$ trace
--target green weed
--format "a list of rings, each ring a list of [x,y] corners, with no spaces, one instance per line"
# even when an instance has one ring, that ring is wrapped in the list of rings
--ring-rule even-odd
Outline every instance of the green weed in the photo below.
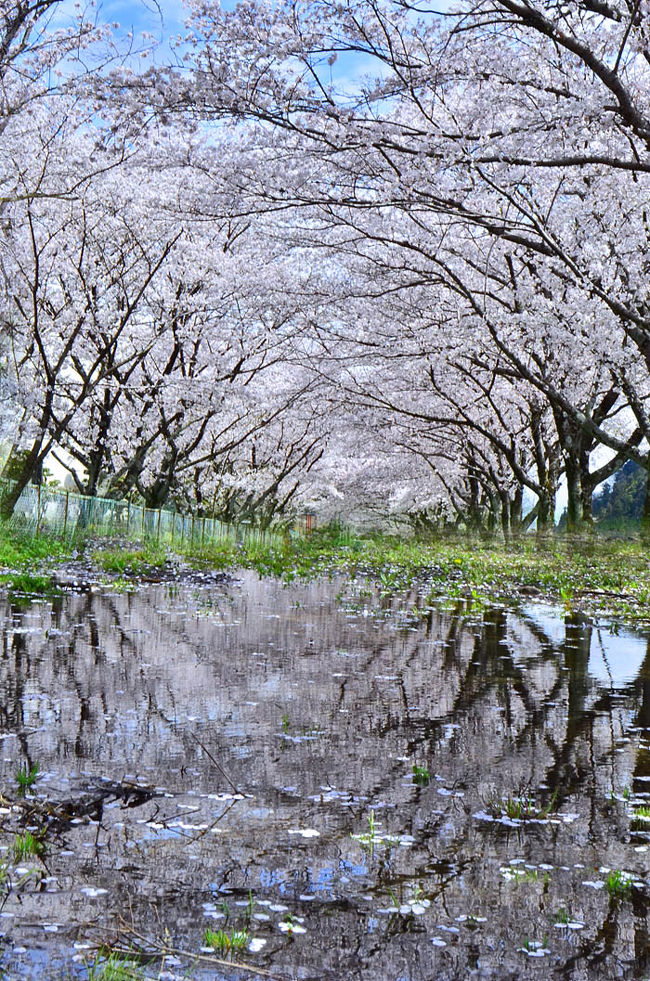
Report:
[[[620,870],[611,870],[608,874],[605,883],[605,887],[610,896],[615,897],[626,897],[631,893],[633,882],[633,878],[630,874]]]
[[[640,831],[650,831],[650,806],[638,806],[634,808],[630,823],[631,830]]]
[[[46,535],[33,536],[19,533],[4,523],[0,523],[0,566],[18,570],[25,570],[32,569],[46,559],[55,559],[60,560],[69,555],[70,547],[61,541]]]
[[[29,857],[35,857],[42,858],[46,852],[46,844],[42,837],[36,835],[29,831],[26,831],[22,834],[16,834],[11,850],[14,861],[19,862]]]
[[[100,952],[97,958],[88,968],[88,981],[141,981],[145,978],[144,969],[121,954],[112,953],[105,954]]]
[[[60,589],[53,581],[51,577],[46,575],[40,575],[25,571],[21,572],[13,572],[0,575],[0,583],[6,584],[11,594],[40,595],[56,595],[60,593]]]
[[[159,568],[165,565],[167,557],[166,548],[152,544],[142,546],[131,549],[106,549],[95,551],[92,555],[92,559],[104,572],[122,575],[126,573],[138,575],[152,568]]]
[[[430,775],[429,771],[425,766],[421,766],[414,764],[412,769],[413,775],[413,782],[419,786],[427,786],[430,781]]]
[[[380,831],[375,819],[374,811],[370,810],[368,817],[368,833],[352,834],[351,838],[357,841],[363,846],[373,850],[375,845],[391,846],[400,840],[398,837]]]
[[[30,769],[27,763],[22,763],[15,774],[18,787],[18,792],[20,796],[24,796],[28,790],[32,788],[38,777],[39,771],[39,766],[36,762]]]
[[[205,931],[203,941],[205,947],[209,947],[219,952],[224,953],[243,949],[247,944],[250,936],[246,930],[234,930],[229,933],[223,930],[214,931],[208,927]]]

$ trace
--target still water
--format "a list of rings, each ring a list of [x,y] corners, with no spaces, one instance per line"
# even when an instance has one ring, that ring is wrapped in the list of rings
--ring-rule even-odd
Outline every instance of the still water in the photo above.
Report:
[[[368,585],[291,585],[246,576],[223,584],[144,585],[130,595],[103,589],[20,605],[0,599],[0,762],[3,792],[0,843],[11,885],[0,914],[0,965],[9,979],[87,977],[94,943],[144,944],[163,940],[183,953],[149,965],[148,977],[414,981],[453,979],[650,978],[650,854],[642,807],[650,801],[650,659],[646,637],[537,605],[484,611],[420,610],[416,593],[385,598]],[[205,950],[205,930],[247,931],[246,947],[231,956]],[[46,856],[17,858],[13,844],[25,826],[48,831]],[[24,801],[17,796],[16,770],[38,763],[39,777]],[[210,955],[244,961],[251,970],[217,966]]]

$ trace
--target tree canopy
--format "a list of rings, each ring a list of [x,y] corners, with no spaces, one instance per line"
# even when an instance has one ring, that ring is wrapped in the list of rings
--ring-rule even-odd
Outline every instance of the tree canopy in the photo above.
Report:
[[[0,70],[3,74],[0,239],[3,429],[15,482],[2,501],[5,515],[50,452],[59,456],[81,493],[137,494],[150,506],[175,505],[268,521],[295,505],[337,513],[362,506],[411,516],[414,522],[514,531],[552,525],[559,482],[567,483],[569,527],[590,523],[594,490],[629,460],[649,471],[650,324],[648,194],[650,174],[650,29],[645,2],[587,0],[564,6],[548,0],[466,0],[445,13],[402,0],[244,2],[227,11],[209,0],[188,0],[186,33],[175,41],[175,58],[158,54],[144,70],[112,26],[82,21],[57,29],[53,3],[0,3]]]

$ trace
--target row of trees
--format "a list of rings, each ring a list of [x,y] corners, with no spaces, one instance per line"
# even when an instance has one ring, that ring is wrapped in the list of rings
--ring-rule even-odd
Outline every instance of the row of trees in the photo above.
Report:
[[[590,522],[593,491],[628,459],[649,471],[650,315],[648,232],[650,29],[645,0],[581,0],[568,6],[540,0],[469,0],[444,15],[407,0],[246,4],[226,12],[209,0],[188,1],[188,24],[174,64],[138,72],[131,61],[117,63],[120,35],[83,22],[55,30],[47,21],[59,3],[1,1],[0,55],[3,78],[0,237],[3,422],[17,479],[2,505],[5,515],[51,451],[69,468],[81,493],[120,496],[136,491],[152,507],[170,502],[223,514],[271,517],[297,501],[328,501],[337,509],[374,504],[409,513],[420,523],[444,520],[510,532],[552,525],[560,481],[567,482],[569,528]]]

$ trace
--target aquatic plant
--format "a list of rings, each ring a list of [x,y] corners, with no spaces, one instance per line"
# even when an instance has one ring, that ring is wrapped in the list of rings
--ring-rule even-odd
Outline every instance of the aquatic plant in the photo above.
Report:
[[[519,949],[522,953],[526,953],[528,956],[535,957],[542,957],[549,953],[550,953],[548,945],[548,936],[545,934],[541,941],[533,940],[526,938]]]
[[[305,927],[302,924],[304,919],[289,912],[285,914],[282,920],[278,925],[280,931],[291,936],[294,934],[303,934],[307,932]]]
[[[495,819],[506,818],[511,821],[546,820],[550,814],[554,812],[557,803],[558,791],[554,791],[548,804],[544,807],[538,806],[533,796],[523,789],[516,794],[509,794],[503,798],[493,794],[485,798],[485,806],[488,813]]]
[[[509,796],[502,801],[502,808],[506,815],[511,819],[524,820],[536,816],[537,812],[535,808],[533,799],[530,797],[513,797]]]
[[[234,930],[229,933],[223,930],[214,931],[208,927],[205,931],[203,940],[205,947],[209,947],[220,952],[229,952],[235,950],[240,950],[244,948],[248,942],[249,938],[249,933],[245,930]]]
[[[31,788],[35,783],[39,773],[39,766],[37,762],[30,768],[26,762],[20,765],[15,775],[18,786],[18,792],[20,796],[24,796],[27,790]]]
[[[641,805],[634,808],[630,823],[631,830],[640,831],[646,831],[650,832],[650,806]]]
[[[87,981],[142,981],[145,977],[143,968],[123,954],[112,952],[108,953],[100,952],[94,962],[88,966],[88,976]]]
[[[605,880],[605,887],[610,896],[615,897],[627,897],[631,892],[634,880],[634,876],[622,870],[610,870]]]
[[[535,867],[529,867],[521,865],[509,865],[500,868],[500,872],[504,879],[509,882],[534,884],[540,881],[546,886],[551,879],[547,870],[543,870],[543,874],[540,877],[540,871]]]
[[[23,860],[28,857],[35,856],[40,858],[44,856],[46,851],[46,844],[42,837],[36,836],[31,831],[26,831],[22,834],[17,834],[14,839],[11,849],[14,861],[18,862]]]
[[[368,833],[351,834],[351,838],[357,841],[363,846],[372,849],[377,845],[388,846],[400,843],[404,836],[393,835],[379,831],[378,826],[375,820],[374,811],[370,810],[368,817]]]
[[[427,786],[430,781],[430,775],[429,771],[425,766],[421,766],[414,764],[412,769],[413,775],[413,782],[419,786]]]
[[[245,916],[247,924],[250,925],[254,913],[255,905],[255,901],[253,897],[252,890],[249,889],[249,895],[248,902],[246,907]]]

